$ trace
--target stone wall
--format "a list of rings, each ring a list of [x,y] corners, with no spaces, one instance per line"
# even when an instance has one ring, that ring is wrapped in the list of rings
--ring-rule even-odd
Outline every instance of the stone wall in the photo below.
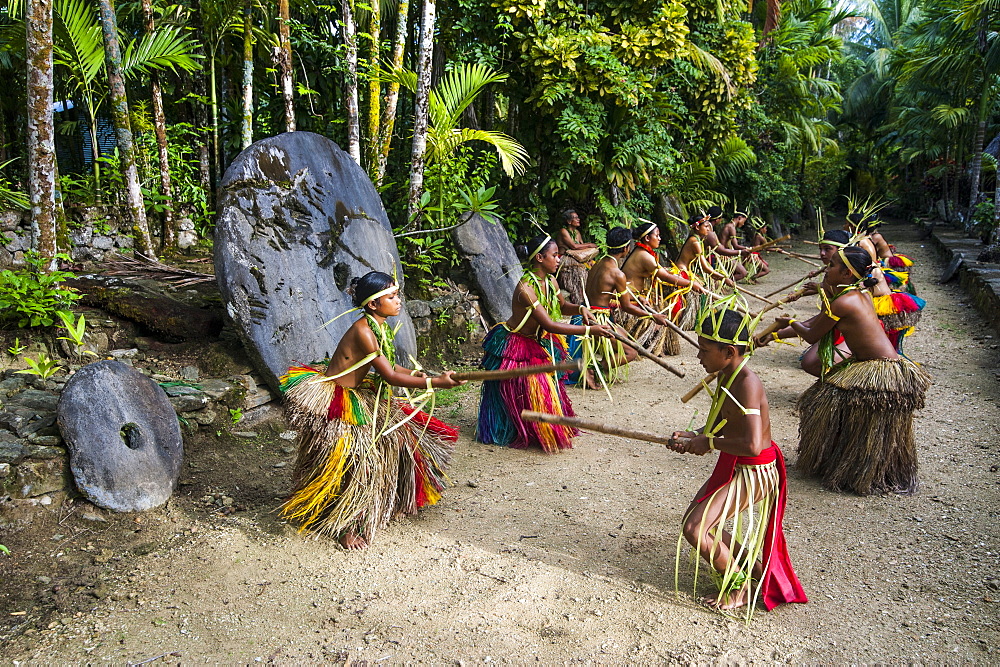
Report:
[[[96,207],[70,207],[66,209],[68,231],[72,247],[70,253],[75,262],[102,261],[107,254],[133,248],[132,232],[122,209],[110,206]],[[24,252],[31,247],[30,219],[26,212],[2,211],[0,215],[0,269],[24,266]]]
[[[428,359],[440,357],[450,362],[462,360],[467,361],[479,354],[478,347],[485,333],[484,320],[481,310],[480,298],[471,292],[466,284],[452,284],[446,289],[432,289],[426,300],[407,298],[406,306],[413,322],[417,337],[417,345],[420,356]],[[408,365],[409,360],[400,360],[401,365]]]

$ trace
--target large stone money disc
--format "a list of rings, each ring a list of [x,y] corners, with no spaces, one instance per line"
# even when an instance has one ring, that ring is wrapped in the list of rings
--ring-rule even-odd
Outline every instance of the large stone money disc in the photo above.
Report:
[[[324,327],[325,323],[353,307],[347,291],[351,278],[376,270],[403,278],[392,230],[381,200],[366,173],[335,142],[310,132],[292,132],[262,140],[245,149],[228,168],[224,178],[215,235],[214,252],[216,275],[227,311],[260,372],[275,390],[278,378],[294,362],[307,363],[319,361],[330,355],[357,315],[348,315]],[[397,319],[403,323],[396,339],[399,363],[406,365],[417,349],[413,325],[405,309]]]
[[[523,273],[523,268],[506,231],[500,222],[492,223],[477,214],[469,214],[466,224],[452,230],[452,236],[462,256],[469,261],[473,276],[482,298],[481,302],[493,322],[505,321],[510,318],[512,310],[512,295]]]
[[[61,395],[57,410],[58,424],[70,454],[70,467],[78,488],[93,504],[116,511],[140,511],[158,507],[167,501],[175,489],[183,458],[183,443],[177,416],[163,389],[154,381],[121,362],[105,360],[84,366],[69,379]]]

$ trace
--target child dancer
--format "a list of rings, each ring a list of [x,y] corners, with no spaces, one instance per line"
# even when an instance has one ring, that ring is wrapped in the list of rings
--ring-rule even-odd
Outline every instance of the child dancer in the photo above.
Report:
[[[610,329],[601,325],[572,325],[559,322],[564,312],[579,314],[592,321],[592,313],[582,305],[566,302],[552,276],[558,269],[560,258],[556,243],[546,234],[515,248],[527,266],[512,296],[512,315],[509,321],[495,325],[482,344],[485,350],[482,366],[489,371],[566,361],[569,357],[561,335],[572,334],[579,336],[597,335],[611,337]],[[504,380],[483,381],[476,439],[481,442],[519,448],[538,446],[548,454],[570,448],[576,431],[568,427],[523,421],[519,416],[523,409],[573,416],[572,406],[560,379],[550,372]]]
[[[292,426],[300,432],[291,496],[282,507],[282,515],[307,530],[334,537],[347,549],[362,549],[396,514],[415,514],[420,507],[436,503],[446,482],[445,474],[457,436],[457,430],[417,409],[429,400],[434,389],[458,386],[450,370],[435,378],[395,365],[394,331],[385,320],[400,314],[401,304],[398,287],[390,275],[374,271],[352,281],[354,309],[365,312],[340,340],[325,372],[306,366],[293,367],[280,380]],[[390,386],[426,390],[410,402],[393,397]]]
[[[768,403],[764,387],[757,375],[747,367],[746,351],[753,323],[738,312],[725,307],[736,298],[729,297],[703,311],[695,330],[699,333],[699,360],[707,372],[718,373],[718,382],[706,424],[699,432],[674,431],[675,451],[703,455],[718,449],[719,457],[712,475],[701,487],[684,516],[682,537],[678,541],[676,569],[679,573],[681,545],[686,539],[713,568],[719,585],[719,594],[707,602],[726,612],[745,606],[748,622],[758,599],[770,610],[782,603],[808,601],[789,560],[782,527],[786,496],[786,476],[783,455],[771,437]]]

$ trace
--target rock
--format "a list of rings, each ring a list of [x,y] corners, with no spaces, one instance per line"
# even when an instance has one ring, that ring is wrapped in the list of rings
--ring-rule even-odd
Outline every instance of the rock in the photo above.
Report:
[[[946,283],[953,279],[964,262],[965,257],[963,253],[959,252],[954,254],[951,260],[940,276],[939,283],[942,284]]]
[[[67,451],[60,447],[56,446],[60,440],[57,436],[51,436],[45,441],[51,444],[30,444],[25,447],[29,458],[36,459],[53,459],[65,457]],[[55,440],[54,444],[51,440]]]
[[[419,300],[409,300],[407,303],[407,310],[412,318],[429,317],[431,314],[431,307],[428,302]]]
[[[200,395],[186,395],[169,397],[169,402],[178,414],[188,412],[198,411],[205,408],[209,402],[206,396]]]
[[[16,466],[12,466],[13,474],[8,476],[4,481],[3,486],[5,492],[15,499],[24,499],[62,490],[69,486],[65,456],[59,458],[43,460],[27,460]]]
[[[58,406],[58,422],[70,453],[70,464],[78,489],[95,505],[117,511],[141,511],[163,505],[175,489],[181,468],[183,447],[179,423],[172,405],[158,384],[120,362],[100,361],[84,367],[68,381]]]
[[[510,318],[512,294],[522,274],[522,268],[506,231],[501,224],[489,222],[477,214],[472,214],[469,221],[451,231],[452,237],[461,256],[468,261],[486,313],[494,322],[504,321]]]
[[[0,482],[9,475],[11,470],[11,467],[9,463],[0,463]]]
[[[184,380],[193,381],[198,380],[200,373],[199,369],[194,366],[186,366],[180,369],[181,376]]]
[[[184,385],[170,385],[162,388],[168,397],[191,396],[200,396],[203,394],[202,390],[195,387]]]
[[[258,432],[248,431],[240,431],[238,432],[233,432],[232,435],[236,437],[249,439],[258,437]]]
[[[279,433],[279,438],[283,440],[290,441],[295,441],[298,436],[298,432],[294,430],[282,431],[284,432]]]
[[[182,416],[190,420],[192,419],[200,425],[208,425],[214,423],[217,417],[216,411],[210,408],[206,408],[196,412],[185,413]]]
[[[58,396],[44,391],[40,391],[33,389],[26,389],[21,392],[10,397],[10,403],[15,403],[28,408],[48,412],[54,412],[58,403]]]
[[[22,390],[26,385],[26,379],[21,375],[14,375],[1,380],[0,381],[0,397],[7,397]]]
[[[219,400],[225,398],[236,388],[234,383],[219,379],[207,379],[200,382],[201,389],[203,393],[213,400]]]
[[[353,307],[346,292],[351,278],[376,270],[403,277],[391,228],[380,198],[365,172],[333,142],[317,134],[299,131],[264,139],[244,150],[230,165],[223,180],[214,245],[216,275],[226,309],[258,370],[271,388],[278,391],[277,379],[293,361],[305,363],[321,360],[331,353],[354,319],[346,316],[323,328],[323,324]],[[400,317],[402,327],[395,340],[400,360],[416,354],[415,333],[405,310]]]
[[[137,355],[139,351],[136,347],[129,349],[121,349],[111,350],[108,355],[117,360],[134,359]]]
[[[7,464],[17,464],[28,457],[28,450],[22,443],[15,441],[0,441],[0,463]]]

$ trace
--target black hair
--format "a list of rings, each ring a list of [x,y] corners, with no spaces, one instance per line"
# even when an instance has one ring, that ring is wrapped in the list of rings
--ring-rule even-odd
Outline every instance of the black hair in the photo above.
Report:
[[[710,219],[716,219],[722,217],[723,211],[721,207],[714,205],[708,208],[708,214]]]
[[[647,222],[643,222],[632,229],[631,235],[634,240],[638,240],[651,233],[656,227],[655,223]]]
[[[377,271],[372,271],[359,278],[357,277],[353,278],[350,284],[352,291],[352,299],[354,307],[360,307],[363,302],[371,296],[388,288],[396,282],[390,275]]]
[[[874,230],[881,225],[881,221],[876,213],[872,213],[864,220],[864,224],[868,230]]]
[[[567,208],[562,213],[564,220],[568,222],[573,214],[578,214],[576,210],[571,208]]]
[[[862,276],[862,283],[863,287],[868,288],[875,286],[879,281],[875,278],[870,276],[871,272],[874,267],[870,254],[864,248],[857,246],[850,246],[842,249],[843,257],[851,266],[858,275]]]
[[[692,214],[688,219],[688,225],[693,226],[701,221],[705,217],[700,214]]]
[[[515,251],[519,259],[523,262],[527,262],[534,254],[538,254],[546,251],[550,245],[556,243],[547,235],[540,235],[531,239],[525,244],[515,246]],[[547,237],[548,242],[541,246]]]
[[[847,245],[850,241],[850,236],[846,230],[830,230],[825,232],[822,238],[823,241],[831,241],[843,245]]]
[[[863,218],[862,214],[858,213],[852,213],[847,216],[847,221],[851,223],[851,224],[855,228],[862,223]]]
[[[606,238],[606,243],[611,254],[619,254],[627,249],[627,245],[633,236],[633,232],[627,228],[621,227],[615,227],[608,231]]]
[[[727,308],[722,314],[721,321],[717,333],[714,329],[712,318],[706,317],[702,324],[700,334],[706,337],[719,335],[717,336],[731,340],[735,340],[739,338],[748,338],[745,319],[743,314]],[[746,350],[746,345],[728,343],[712,340],[716,345],[724,347],[730,345],[734,346],[739,354],[743,355]]]

